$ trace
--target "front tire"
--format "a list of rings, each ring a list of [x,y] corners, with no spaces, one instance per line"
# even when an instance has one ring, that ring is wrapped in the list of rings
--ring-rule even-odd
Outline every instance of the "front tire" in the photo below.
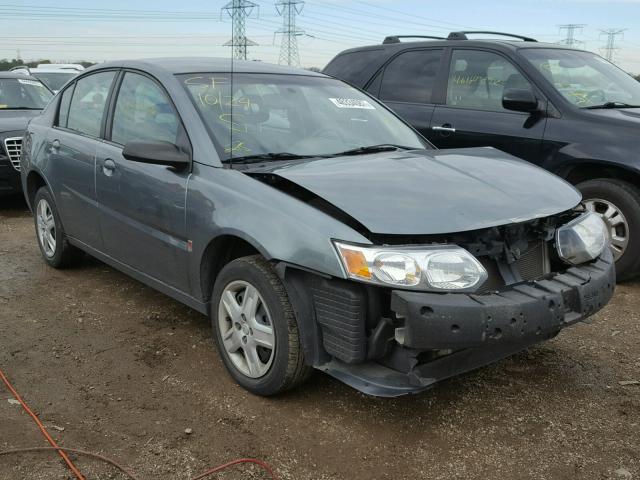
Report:
[[[252,393],[263,396],[275,395],[295,387],[307,379],[312,369],[304,364],[297,323],[286,290],[270,264],[260,256],[256,255],[237,259],[226,265],[217,277],[212,294],[211,311],[211,321],[219,351],[226,368],[237,383]]]
[[[79,251],[68,242],[52,195],[46,187],[41,187],[36,193],[33,204],[36,234],[38,243],[42,256],[47,263],[51,266],[58,269],[66,268],[75,262],[79,255]]]
[[[609,235],[616,264],[616,275],[619,280],[627,280],[640,273],[640,191],[629,183],[615,179],[595,179],[583,182],[577,185],[583,196],[583,203],[588,210],[598,213],[603,219],[608,228]]]

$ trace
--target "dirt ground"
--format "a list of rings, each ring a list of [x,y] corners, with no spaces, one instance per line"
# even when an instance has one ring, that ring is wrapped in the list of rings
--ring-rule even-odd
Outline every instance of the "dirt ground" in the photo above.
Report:
[[[274,466],[280,478],[302,480],[349,479],[640,479],[640,385],[622,385],[625,381],[640,380],[640,281],[619,286],[613,302],[589,324],[577,325],[550,342],[489,367],[442,383],[419,395],[392,400],[367,397],[318,372],[305,387],[273,400],[251,396],[232,382],[217,355],[206,318],[91,258],[80,266],[63,272],[48,268],[40,258],[29,213],[21,200],[0,199],[0,367],[61,445],[102,453],[128,466],[143,479],[187,479],[215,465],[243,456],[262,458]],[[0,382],[0,450],[47,445],[37,429]],[[54,453],[0,457],[0,479],[73,479]],[[76,462],[89,479],[124,479],[108,466],[81,458]],[[228,479],[268,478],[253,466],[210,477]]]

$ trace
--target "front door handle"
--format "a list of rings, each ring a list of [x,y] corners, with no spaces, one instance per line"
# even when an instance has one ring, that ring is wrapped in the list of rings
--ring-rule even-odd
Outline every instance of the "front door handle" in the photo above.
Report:
[[[456,129],[450,124],[446,123],[441,126],[433,126],[432,129],[434,131],[449,133],[456,133]]]
[[[105,176],[111,177],[113,174],[115,170],[116,166],[115,162],[111,159],[106,159],[103,164],[102,169]]]

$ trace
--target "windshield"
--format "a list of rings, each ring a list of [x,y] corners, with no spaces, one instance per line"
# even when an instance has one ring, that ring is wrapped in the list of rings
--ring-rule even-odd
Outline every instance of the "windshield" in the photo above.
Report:
[[[331,78],[294,75],[258,74],[235,74],[233,78],[233,96],[231,92],[231,77],[227,74],[204,73],[179,76],[219,148],[221,159],[286,153],[291,156],[318,155],[331,155],[357,148],[385,144],[417,149],[429,148],[419,135],[379,104],[364,94],[340,81]]]
[[[8,78],[0,78],[0,110],[5,109],[30,109],[39,110],[44,108],[52,97],[52,93],[39,81],[34,79]]]
[[[598,55],[587,52],[557,49],[536,49],[520,49],[523,56],[527,58],[552,84],[565,98],[576,106],[584,108],[610,104],[631,105],[636,106],[640,105],[640,83],[628,74]]]
[[[52,90],[56,91],[60,90],[65,83],[76,75],[76,73],[60,72],[53,72],[45,73],[34,71],[32,71],[32,75],[40,80]]]

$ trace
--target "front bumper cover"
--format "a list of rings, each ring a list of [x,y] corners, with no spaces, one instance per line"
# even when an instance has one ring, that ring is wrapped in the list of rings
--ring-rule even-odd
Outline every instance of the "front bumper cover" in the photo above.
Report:
[[[391,306],[403,323],[395,331],[396,341],[405,348],[422,351],[433,350],[450,350],[454,352],[429,362],[416,364],[409,373],[403,373],[373,362],[357,365],[348,365],[335,359],[319,368],[368,394],[392,397],[421,391],[440,380],[466,372],[494,362],[556,335],[560,330],[587,318],[605,306],[612,297],[615,286],[615,267],[611,253],[607,251],[593,263],[570,269],[542,280],[522,283],[501,291],[479,295],[469,294],[442,294],[400,291],[392,291]]]
[[[479,295],[467,294],[442,294],[396,291],[392,293],[391,307],[399,316],[404,318],[404,326],[396,330],[396,338],[403,346],[422,350],[445,349],[459,350],[463,348],[486,346],[497,343],[531,341],[554,335],[563,328],[591,316],[607,304],[613,294],[615,283],[615,271],[612,254],[608,251],[591,264],[570,269],[547,279],[519,284],[503,291]]]

